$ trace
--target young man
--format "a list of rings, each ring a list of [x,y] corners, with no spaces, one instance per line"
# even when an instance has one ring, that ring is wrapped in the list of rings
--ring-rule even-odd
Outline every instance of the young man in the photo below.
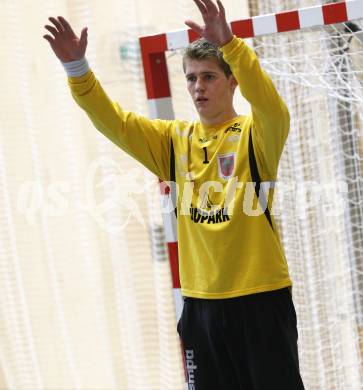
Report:
[[[176,180],[180,189],[193,189],[192,195],[180,191],[177,202],[178,234],[181,288],[185,298],[182,316],[178,324],[178,330],[183,342],[190,389],[205,390],[300,390],[304,388],[299,372],[296,315],[290,293],[291,283],[286,260],[274,219],[267,209],[258,215],[246,206],[246,199],[251,193],[245,183],[258,182],[252,193],[256,199],[261,181],[276,181],[278,164],[289,129],[289,112],[270,79],[262,69],[255,54],[244,42],[233,35],[227,22],[223,5],[217,0],[217,5],[211,0],[195,0],[206,25],[200,26],[189,20],[185,23],[202,37],[188,48],[184,56],[183,63],[187,86],[201,120],[190,123],[177,120],[150,120],[123,109],[109,99],[90,69],[84,56],[87,44],[87,28],[83,29],[79,40],[64,17],[48,18],[55,26],[44,26],[53,34],[44,36],[67,71],[69,84],[73,98],[86,112],[95,126],[114,143],[134,157],[163,180]],[[252,107],[252,115],[246,116],[238,115],[233,108],[233,95],[237,85]]]

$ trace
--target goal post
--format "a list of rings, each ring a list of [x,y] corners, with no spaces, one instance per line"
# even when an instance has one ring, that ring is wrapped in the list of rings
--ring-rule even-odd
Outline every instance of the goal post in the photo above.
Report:
[[[281,233],[288,260],[302,254],[307,258],[290,265],[301,315],[299,340],[302,371],[308,389],[359,389],[363,384],[362,352],[363,324],[363,149],[363,0],[350,0],[232,21],[230,25],[233,33],[240,38],[254,38],[254,47],[264,67],[280,88],[284,90],[283,97],[289,107],[292,119],[287,151],[280,165],[286,179],[297,178],[323,180],[341,180],[347,184],[347,194],[344,200],[347,212],[334,218],[324,215],[319,211],[306,210],[298,218],[296,212],[278,214],[277,219],[288,230]],[[150,118],[175,119],[167,52],[179,52],[198,37],[190,28],[139,38]],[[177,321],[180,317],[183,305],[179,280],[176,218],[174,212],[163,214],[164,227],[170,262]],[[170,188],[163,183],[159,183],[162,203],[169,202]],[[302,52],[304,35],[310,44],[313,55]],[[286,196],[284,202],[293,208],[293,200]],[[307,139],[299,138],[306,127]],[[319,171],[312,175],[312,166]],[[283,57],[273,57],[277,51]],[[283,48],[275,49],[286,44],[286,54]],[[315,164],[309,163],[310,155]],[[294,38],[300,41],[294,46]],[[319,35],[310,36],[313,31]]]

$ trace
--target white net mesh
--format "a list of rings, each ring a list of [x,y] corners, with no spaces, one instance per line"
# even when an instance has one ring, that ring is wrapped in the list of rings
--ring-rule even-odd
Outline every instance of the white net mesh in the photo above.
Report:
[[[286,251],[295,285],[295,300],[298,308],[299,320],[301,364],[307,388],[312,389],[361,389],[361,361],[359,349],[360,341],[359,334],[362,318],[361,282],[363,230],[362,189],[362,149],[363,55],[360,29],[361,21],[353,23],[336,25],[309,31],[304,31],[263,38],[257,41],[256,51],[262,58],[263,66],[275,80],[290,109],[292,119],[291,132],[280,167],[280,181],[295,185],[296,190],[286,194],[281,211],[280,220]],[[310,205],[304,201],[304,190],[310,191]]]
[[[291,116],[291,131],[281,160],[277,187],[274,213],[280,228],[294,286],[294,296],[298,317],[300,363],[306,388],[310,390],[361,389],[363,384],[361,354],[363,323],[362,309],[363,301],[363,206],[362,160],[363,154],[363,45],[362,20],[349,23],[262,37],[252,42],[263,66],[273,79],[289,108]],[[186,91],[185,82],[180,74],[181,56],[180,52],[169,53],[168,63],[176,118],[194,119],[196,115]],[[240,114],[247,109],[242,99],[236,98],[236,105]]]

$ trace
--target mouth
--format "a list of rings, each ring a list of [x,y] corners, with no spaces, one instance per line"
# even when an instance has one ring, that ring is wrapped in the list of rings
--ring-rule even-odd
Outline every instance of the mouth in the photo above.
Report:
[[[197,97],[195,101],[196,101],[197,104],[201,104],[205,103],[209,101],[209,99],[204,97]]]

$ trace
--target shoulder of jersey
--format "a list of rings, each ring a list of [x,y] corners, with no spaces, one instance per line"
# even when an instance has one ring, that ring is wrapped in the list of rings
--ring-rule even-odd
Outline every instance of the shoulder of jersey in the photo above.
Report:
[[[186,137],[188,136],[191,129],[192,128],[194,127],[194,122],[191,122],[179,120],[177,122],[176,120],[175,130],[175,134],[181,137]]]

